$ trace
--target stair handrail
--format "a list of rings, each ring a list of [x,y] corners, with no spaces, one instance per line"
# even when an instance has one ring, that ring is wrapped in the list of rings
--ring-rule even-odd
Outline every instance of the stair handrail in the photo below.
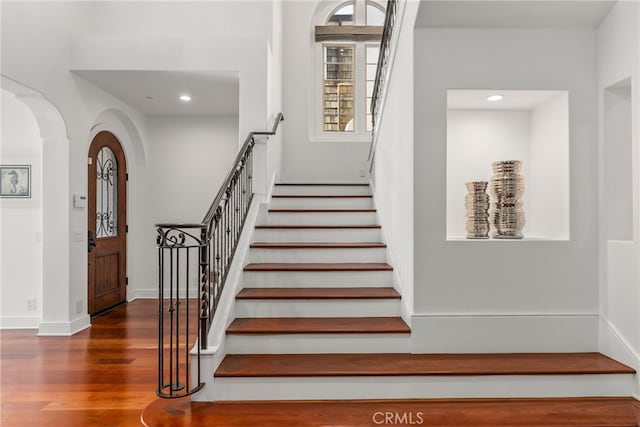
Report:
[[[271,136],[276,134],[279,126],[280,122],[284,121],[284,116],[282,112],[279,112],[275,119],[271,131],[253,131],[248,134],[234,161],[217,194],[214,198],[203,220],[202,224],[210,224],[214,219],[215,210],[219,205],[223,198],[226,190],[229,186],[238,167],[246,155],[247,151],[251,149],[255,143],[254,136]]]
[[[156,393],[161,398],[178,398],[192,395],[204,387],[201,377],[201,351],[207,349],[207,339],[229,272],[253,197],[253,150],[256,136],[274,136],[285,116],[278,112],[271,131],[253,131],[248,134],[221,186],[208,209],[201,223],[156,223],[159,273],[158,280],[159,292],[158,315],[158,383]],[[196,280],[199,287],[198,303],[195,308],[191,301],[189,285]],[[198,321],[193,323],[190,311],[198,311]],[[194,356],[196,360],[196,373],[191,372],[191,361]],[[192,353],[192,340],[194,335],[199,340]]]
[[[391,41],[394,29],[397,13],[397,0],[387,0],[383,32],[381,40],[372,98],[370,107],[372,126],[372,141],[370,147],[368,159],[370,163],[370,173],[373,167],[373,161],[375,156],[376,144],[375,132],[377,128],[378,120],[386,76],[388,71],[391,46]]]
[[[248,134],[216,196],[210,206],[202,222],[206,227],[206,232],[203,237],[207,243],[205,247],[205,257],[210,242],[213,240],[223,218],[224,210],[223,203],[228,206],[233,195],[233,185],[243,177],[243,171],[248,172],[246,175],[248,188],[241,189],[243,193],[238,197],[249,197],[248,201],[240,201],[244,209],[240,219],[234,218],[235,231],[232,244],[223,248],[227,253],[213,255],[208,265],[217,264],[213,271],[209,270],[201,271],[202,301],[201,314],[200,348],[207,349],[207,339],[209,330],[213,322],[215,311],[224,287],[231,263],[235,254],[237,242],[244,225],[249,206],[253,198],[252,183],[253,178],[252,151],[255,144],[255,136],[271,136],[276,134],[280,122],[284,121],[284,116],[281,111],[275,118],[271,131],[253,131]],[[215,289],[215,299],[210,293],[206,299],[206,284],[211,281],[211,273],[219,285],[219,289]],[[225,259],[225,263],[220,262]]]

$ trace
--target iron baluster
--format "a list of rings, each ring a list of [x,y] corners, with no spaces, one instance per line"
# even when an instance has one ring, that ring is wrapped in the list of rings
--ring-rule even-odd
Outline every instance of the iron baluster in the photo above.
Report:
[[[249,134],[221,188],[206,214],[202,224],[157,224],[159,302],[158,307],[158,370],[157,395],[164,398],[178,398],[191,395],[205,387],[201,380],[201,350],[207,348],[207,336],[220,301],[238,243],[253,197],[253,159],[254,135],[273,135],[283,117],[279,114],[271,132],[253,132]],[[194,308],[198,310],[197,328],[192,337],[190,280],[196,275],[199,301]],[[198,341],[195,353],[191,355],[191,338]],[[196,362],[197,367],[189,366]],[[190,378],[196,371],[196,377]]]
[[[206,348],[207,344],[207,321],[209,317],[209,296],[207,274],[208,276],[208,245],[202,243],[199,250],[200,262],[200,305],[200,347]],[[206,241],[206,229],[201,229],[201,237],[202,241]]]

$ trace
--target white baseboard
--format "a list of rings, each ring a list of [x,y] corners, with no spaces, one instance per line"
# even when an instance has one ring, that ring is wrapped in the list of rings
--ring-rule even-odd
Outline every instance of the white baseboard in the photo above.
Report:
[[[600,315],[600,322],[599,326],[600,334],[600,352],[612,358],[633,368],[640,373],[640,355],[614,326],[610,322],[606,317]],[[640,400],[640,379],[639,375],[634,375],[634,388],[633,397]]]
[[[413,312],[412,308],[413,302],[408,296],[408,292],[406,286],[411,284],[403,283],[395,259],[392,246],[390,244],[385,232],[385,224],[384,226],[379,209],[376,212],[376,223],[382,226],[380,233],[381,237],[381,241],[387,245],[386,252],[388,259],[388,263],[394,267],[393,273],[393,286],[401,296],[401,317],[410,328],[412,327],[412,316]],[[378,207],[375,188],[375,184],[371,176],[369,179],[369,184],[373,198],[373,203],[374,209]]]
[[[85,315],[70,322],[42,322],[39,326],[38,336],[70,336],[90,327],[91,327],[90,319],[90,315]]]
[[[0,329],[38,329],[41,320],[40,316],[18,316],[14,317],[0,317]]]
[[[598,315],[529,315],[414,315],[412,319],[411,349],[412,353],[479,353],[540,352],[598,352]]]

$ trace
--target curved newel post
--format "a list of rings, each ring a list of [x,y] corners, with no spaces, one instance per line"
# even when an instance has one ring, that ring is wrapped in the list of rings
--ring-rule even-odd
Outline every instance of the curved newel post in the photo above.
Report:
[[[190,395],[200,390],[205,385],[201,381],[199,362],[197,366],[197,375],[192,379],[191,350],[198,338],[202,336],[201,322],[191,320],[198,317],[190,316],[190,311],[199,310],[202,299],[197,290],[191,289],[190,283],[193,278],[198,279],[199,273],[208,271],[208,258],[201,258],[206,248],[206,240],[202,240],[206,233],[206,226],[202,224],[159,224],[156,226],[159,270],[158,327],[158,384],[156,392],[158,396],[168,398],[177,398]],[[198,362],[200,346],[197,346],[198,350],[197,356]],[[201,292],[208,291],[205,286]]]

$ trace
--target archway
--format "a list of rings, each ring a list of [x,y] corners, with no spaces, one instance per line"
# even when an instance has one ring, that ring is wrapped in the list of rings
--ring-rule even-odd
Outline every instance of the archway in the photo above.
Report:
[[[1,82],[2,88],[12,93],[31,110],[36,120],[42,142],[42,243],[42,316],[39,326],[39,335],[69,335],[89,325],[71,325],[70,290],[70,259],[69,252],[70,244],[69,147],[69,141],[64,120],[59,110],[39,92],[3,76]]]

